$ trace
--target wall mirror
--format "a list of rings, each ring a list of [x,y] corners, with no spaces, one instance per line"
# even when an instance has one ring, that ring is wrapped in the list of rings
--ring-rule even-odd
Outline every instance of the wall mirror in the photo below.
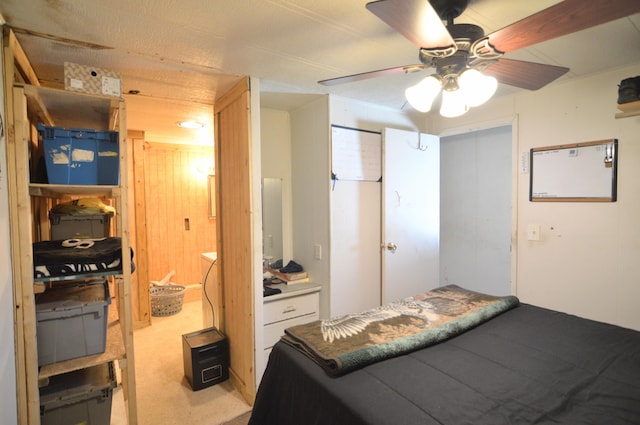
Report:
[[[283,209],[282,186],[282,180],[278,178],[263,178],[262,185],[262,208],[263,230],[263,257],[270,264],[283,259]]]

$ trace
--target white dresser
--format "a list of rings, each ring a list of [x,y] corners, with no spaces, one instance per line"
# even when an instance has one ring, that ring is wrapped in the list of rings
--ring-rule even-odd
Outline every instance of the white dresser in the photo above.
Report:
[[[280,338],[284,334],[284,330],[289,327],[310,322],[319,319],[319,297],[320,285],[311,283],[309,284],[297,284],[292,286],[288,286],[284,284],[272,285],[272,287],[281,289],[283,293],[264,297],[264,348],[265,364],[267,363],[269,355],[273,346]]]

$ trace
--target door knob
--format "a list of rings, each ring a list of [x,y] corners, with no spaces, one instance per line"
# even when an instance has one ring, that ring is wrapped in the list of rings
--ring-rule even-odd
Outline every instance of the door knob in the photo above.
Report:
[[[391,253],[395,253],[397,249],[397,245],[395,243],[389,242],[386,246],[387,250],[391,252]]]

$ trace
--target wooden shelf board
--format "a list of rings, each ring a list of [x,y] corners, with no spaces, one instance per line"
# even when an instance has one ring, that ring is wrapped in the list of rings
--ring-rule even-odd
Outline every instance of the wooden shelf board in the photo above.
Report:
[[[89,128],[97,130],[116,130],[117,120],[114,114],[121,99],[97,95],[74,92],[48,87],[16,84],[16,86],[23,87],[27,96],[29,107],[45,125],[56,126],[67,128]]]
[[[623,112],[616,113],[615,117],[616,119],[629,117],[636,116],[640,115],[640,101],[634,101],[636,102],[631,102],[617,105],[618,109]]]
[[[117,271],[99,272],[94,272],[82,274],[78,274],[58,276],[52,277],[34,278],[34,282],[38,283],[68,281],[86,279],[101,277],[113,276],[122,274],[122,269]]]
[[[622,104],[617,105],[618,109],[624,112],[629,112],[636,111],[636,112],[640,111],[640,100],[638,101],[630,102]]]
[[[34,294],[37,294],[45,292],[46,287],[44,283],[45,282],[34,282]]]
[[[31,183],[29,186],[30,196],[36,196],[54,198],[60,198],[67,197],[71,195],[97,195],[110,197],[114,197],[119,190],[119,186],[105,185],[75,185],[53,184],[49,184]]]

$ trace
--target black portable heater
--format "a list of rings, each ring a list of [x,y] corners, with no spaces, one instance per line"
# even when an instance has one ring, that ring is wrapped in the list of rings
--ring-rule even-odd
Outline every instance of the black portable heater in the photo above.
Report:
[[[183,347],[184,374],[192,388],[195,391],[217,384],[229,378],[229,351],[228,340],[217,328],[213,327],[205,329],[182,335]]]

